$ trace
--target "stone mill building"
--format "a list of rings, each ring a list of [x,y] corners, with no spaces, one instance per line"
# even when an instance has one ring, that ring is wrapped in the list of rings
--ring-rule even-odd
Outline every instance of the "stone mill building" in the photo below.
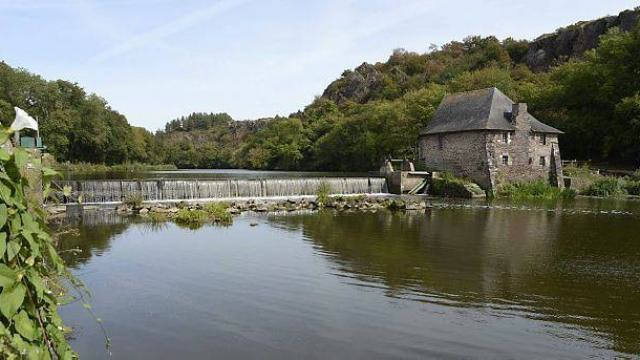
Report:
[[[548,180],[552,185],[563,186],[558,135],[563,132],[541,122],[528,113],[526,103],[515,103],[495,87],[478,90],[453,94],[445,97],[428,125],[420,131],[419,140],[420,159],[429,171],[447,171],[459,177],[467,178],[477,183],[486,190],[493,191],[502,183],[511,182],[522,182],[540,179]]]

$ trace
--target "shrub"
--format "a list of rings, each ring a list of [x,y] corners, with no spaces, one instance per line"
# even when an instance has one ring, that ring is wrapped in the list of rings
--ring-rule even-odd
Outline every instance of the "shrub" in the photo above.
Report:
[[[143,197],[140,193],[136,193],[134,194],[130,194],[126,196],[123,202],[126,205],[130,207],[137,208],[138,208],[142,205],[143,201]]]
[[[209,215],[205,210],[182,208],[176,213],[174,217],[174,221],[179,224],[184,225],[191,227],[198,227],[205,223],[209,219]]]
[[[640,195],[640,180],[636,180],[628,179],[624,181],[623,188],[629,195],[636,195],[636,196]]]
[[[328,203],[331,190],[329,183],[323,182],[321,183],[320,183],[316,190],[316,200],[317,204],[321,207],[325,206]]]
[[[440,178],[434,178],[431,180],[431,184],[428,191],[431,195],[450,197],[454,197],[469,198],[475,195],[485,194],[484,192],[480,187],[468,180],[464,179],[458,178],[449,173],[443,173]]]
[[[603,178],[603,176],[591,170],[588,165],[577,166],[575,165],[569,165],[564,168],[564,176],[571,178],[571,188],[576,190],[579,192],[583,192],[595,182]]]
[[[163,213],[155,212],[150,212],[148,215],[150,219],[153,223],[161,223],[166,221],[168,217],[167,214]]]
[[[526,199],[554,200],[560,198],[574,198],[576,194],[575,190],[569,189],[562,189],[553,186],[542,180],[538,180],[530,182],[506,184],[500,187],[497,192],[497,197],[506,197],[518,200],[519,199],[525,200]]]
[[[603,177],[597,180],[584,190],[582,194],[591,196],[606,197],[610,197],[621,196],[626,194],[626,190],[624,189],[624,185],[625,181],[623,179],[612,177]]]
[[[225,203],[217,202],[212,203],[204,204],[203,209],[214,222],[227,223],[232,223],[232,218],[231,214],[227,211],[229,206]]]

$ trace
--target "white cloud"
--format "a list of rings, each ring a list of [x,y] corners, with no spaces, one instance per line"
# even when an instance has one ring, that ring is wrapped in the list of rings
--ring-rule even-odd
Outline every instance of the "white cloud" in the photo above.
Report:
[[[180,17],[168,23],[142,33],[136,35],[126,40],[121,42],[117,45],[97,54],[89,60],[92,62],[100,62],[122,55],[135,49],[141,47],[156,43],[170,35],[178,33],[215,16],[238,7],[251,0],[221,0],[210,6],[202,8]]]

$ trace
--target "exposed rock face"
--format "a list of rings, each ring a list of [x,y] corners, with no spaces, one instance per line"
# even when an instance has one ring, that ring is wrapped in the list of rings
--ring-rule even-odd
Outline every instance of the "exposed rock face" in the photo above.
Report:
[[[618,27],[623,31],[630,31],[638,22],[640,18],[640,9],[622,11],[618,16],[611,16],[591,21],[580,22],[571,26],[557,30],[555,33],[543,35],[530,43],[529,49],[525,57],[525,61],[529,68],[534,71],[544,71],[556,63],[572,58],[580,57],[586,51],[594,48],[598,45],[600,36],[607,33],[612,27]]]
[[[339,104],[347,100],[362,103],[367,101],[371,93],[382,88],[383,82],[383,74],[375,68],[375,66],[367,63],[363,63],[353,71],[348,70],[344,72],[341,78],[332,82],[325,90],[322,96],[326,98],[330,99]]]

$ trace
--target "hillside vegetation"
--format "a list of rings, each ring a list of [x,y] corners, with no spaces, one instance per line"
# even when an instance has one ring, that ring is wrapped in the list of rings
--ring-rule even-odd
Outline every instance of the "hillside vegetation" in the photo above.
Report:
[[[531,42],[511,39],[472,36],[460,41],[454,41],[421,54],[396,49],[385,63],[363,64],[352,70],[347,70],[303,110],[288,116],[248,121],[234,121],[229,115],[196,113],[168,122],[164,130],[155,134],[130,126],[122,115],[111,109],[104,100],[94,95],[88,95],[76,85],[63,81],[48,82],[21,69],[14,69],[3,63],[0,67],[0,117],[4,120],[12,118],[11,105],[21,106],[40,119],[45,141],[58,160],[112,163],[127,162],[170,163],[183,168],[211,168],[232,167],[293,170],[374,170],[384,155],[416,157],[417,132],[429,121],[442,98],[448,93],[495,86],[516,101],[529,103],[529,109],[537,118],[566,132],[560,139],[564,158],[590,159],[637,165],[640,160],[640,30],[636,24],[639,10],[624,12],[619,16],[574,25]],[[532,54],[552,48],[550,41],[568,41],[572,46],[557,53],[546,52],[544,66],[539,63],[531,64]]]

